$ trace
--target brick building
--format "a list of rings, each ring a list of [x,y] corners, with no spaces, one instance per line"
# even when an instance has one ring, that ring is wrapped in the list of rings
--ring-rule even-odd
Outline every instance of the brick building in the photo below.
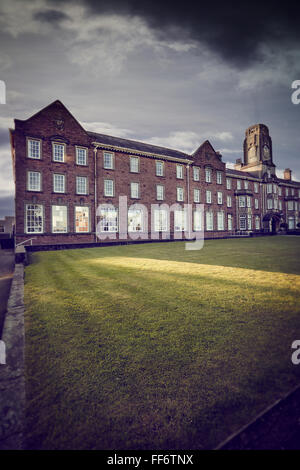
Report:
[[[285,170],[283,179],[277,178],[273,161],[272,143],[267,126],[260,123],[247,129],[244,144],[244,158],[236,161],[235,169],[227,168],[220,155],[207,140],[191,156],[183,152],[126,139],[99,134],[85,130],[60,101],[56,101],[26,120],[15,120],[15,129],[10,129],[10,135],[15,183],[16,244],[32,238],[35,245],[86,243],[104,243],[112,238],[116,240],[127,238],[120,232],[119,196],[127,196],[126,228],[133,237],[144,239],[150,234],[150,218],[158,238],[181,238],[187,223],[181,210],[185,204],[192,204],[191,227],[195,232],[203,229],[205,238],[220,238],[237,234],[264,230],[274,232],[279,231],[281,223],[287,223],[290,229],[296,228],[299,215],[300,183],[292,181],[290,169]],[[178,205],[171,213],[169,218],[162,204]],[[204,204],[204,216],[200,217],[195,211],[197,204]],[[98,208],[105,203],[110,206]]]

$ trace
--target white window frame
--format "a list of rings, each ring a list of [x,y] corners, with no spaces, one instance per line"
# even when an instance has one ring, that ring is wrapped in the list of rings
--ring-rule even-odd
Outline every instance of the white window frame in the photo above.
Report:
[[[228,214],[227,217],[227,227],[228,231],[232,231],[232,214]]]
[[[117,233],[119,228],[119,218],[118,209],[113,206],[109,207],[106,207],[100,208],[100,232],[105,233],[107,232],[112,233]]]
[[[58,142],[52,142],[52,158],[53,162],[64,163],[65,161],[66,146],[64,143]],[[62,155],[60,152],[56,152],[59,150],[58,149],[62,149]]]
[[[205,182],[207,183],[211,183],[212,179],[212,172],[211,168],[205,168]]]
[[[241,188],[241,180],[237,180],[237,190],[240,190]]]
[[[140,160],[139,157],[135,156],[130,156],[130,172],[133,173],[139,173],[140,164]]]
[[[222,184],[222,173],[221,171],[217,171],[216,175],[218,176],[216,176],[217,180],[217,184]]]
[[[193,180],[196,181],[200,181],[200,168],[196,166],[193,166]]]
[[[89,206],[75,206],[74,210],[75,212],[75,232],[78,233],[90,233],[90,210]],[[87,230],[79,230],[79,226],[77,224],[77,212],[87,212],[88,214],[88,223]],[[80,211],[77,211],[77,209],[80,209]]]
[[[41,190],[41,173],[37,171],[35,171],[29,170],[27,173],[27,190],[30,191],[40,192]],[[36,181],[35,179],[36,177]]]
[[[200,189],[194,188],[194,203],[199,203],[200,201]]]
[[[207,211],[206,214],[206,231],[213,231],[214,228],[213,213],[212,211]]]
[[[212,194],[210,190],[206,190],[206,202],[207,204],[211,204],[212,202]]]
[[[227,207],[232,207],[232,196],[231,195],[227,195]]]
[[[138,182],[131,182],[130,185],[130,194],[131,198],[135,199],[139,199],[140,197],[140,183]]]
[[[105,198],[106,197],[114,197],[114,180],[110,179],[104,179],[104,190],[103,190]],[[111,188],[111,191],[107,190],[110,188],[108,188],[109,184]]]
[[[143,230],[143,213],[142,209],[138,209],[130,208],[128,210],[128,232],[142,232]]]
[[[178,202],[183,202],[184,200],[184,188],[182,187],[177,187],[176,191],[177,199]]]
[[[247,230],[247,222],[246,215],[242,214],[239,217],[239,226],[240,230]],[[240,222],[243,221],[243,223]]]
[[[160,185],[158,183],[156,186],[156,199],[161,201],[164,200],[165,196],[165,190],[164,185]]]
[[[220,191],[218,191],[217,194],[217,203],[220,205],[224,204],[223,203],[223,193]]]
[[[52,205],[51,208],[51,223],[52,233],[68,233],[68,207],[65,205]],[[54,218],[55,214],[54,215],[54,210],[57,210],[57,208],[61,208],[59,209],[63,211],[66,213],[62,216],[66,218],[66,222],[63,230],[55,230]]]
[[[80,175],[76,176],[76,194],[81,195],[87,195],[88,193],[88,178],[85,176],[78,176]],[[83,180],[84,182],[85,180],[85,190],[81,190]]]
[[[217,230],[219,231],[223,231],[225,230],[224,215],[224,211],[218,211],[217,214]]]
[[[165,209],[160,209],[162,208],[158,209],[154,209],[154,231],[159,232],[167,232],[168,230],[168,211]]]
[[[231,189],[231,185],[232,181],[231,178],[226,178],[226,189],[230,190]]]
[[[258,198],[255,198],[254,201],[255,205],[255,209],[259,209],[259,203]]]
[[[257,193],[259,192],[259,185],[256,181],[254,184],[254,192]]]
[[[113,170],[115,166],[114,161],[114,153],[112,152],[103,151],[103,168],[109,170]],[[106,160],[107,159],[109,160]]]
[[[28,234],[40,234],[44,232],[44,206],[40,204],[26,204],[25,207],[25,233]],[[36,215],[33,211],[37,211],[41,212],[40,214]],[[29,212],[27,211],[32,211],[31,215],[27,213]],[[29,220],[33,224],[28,224]],[[33,230],[29,230],[32,226]],[[40,229],[35,229],[38,228]]]
[[[180,164],[176,164],[176,178],[179,179],[183,179],[184,172],[183,167],[184,166]]]
[[[164,162],[160,160],[156,160],[155,162],[156,170],[156,176],[163,177],[164,175],[164,170],[165,172],[164,166]]]
[[[63,174],[54,173],[53,176],[53,192],[56,193],[65,193],[65,175]],[[59,178],[56,177],[61,177]],[[62,185],[61,183],[62,181]]]
[[[239,207],[246,207],[246,197],[244,196],[239,196]]]
[[[82,166],[87,166],[87,148],[84,147],[76,146],[76,164]]]
[[[31,159],[35,159],[36,160],[41,159],[41,141],[40,139],[28,138],[27,141],[27,157]]]

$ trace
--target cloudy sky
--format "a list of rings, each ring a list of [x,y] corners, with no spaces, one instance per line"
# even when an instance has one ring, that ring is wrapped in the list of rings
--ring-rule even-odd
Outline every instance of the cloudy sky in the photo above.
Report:
[[[209,139],[216,150],[221,151],[224,160],[230,164],[242,155],[242,145],[246,128],[258,122],[267,124],[273,141],[273,154],[279,177],[283,168],[292,167],[295,179],[300,179],[300,105],[291,104],[292,82],[300,78],[300,6],[286,1],[277,6],[267,2],[194,2],[118,0],[89,1],[63,0],[0,0],[0,79],[6,83],[6,104],[0,104],[0,217],[13,213],[13,186],[10,151],[7,128],[13,125],[13,118],[25,119],[56,99],[60,99],[87,129],[117,136],[131,138],[190,152],[194,151],[204,140]]]

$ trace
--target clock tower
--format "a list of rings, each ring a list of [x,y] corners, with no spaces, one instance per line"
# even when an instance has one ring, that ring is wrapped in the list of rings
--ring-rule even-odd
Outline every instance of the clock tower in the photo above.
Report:
[[[245,132],[244,147],[244,156],[243,163],[239,163],[239,169],[249,172],[261,177],[266,173],[269,175],[275,175],[275,166],[273,163],[272,146],[272,142],[267,125],[262,124],[256,124],[249,127]]]

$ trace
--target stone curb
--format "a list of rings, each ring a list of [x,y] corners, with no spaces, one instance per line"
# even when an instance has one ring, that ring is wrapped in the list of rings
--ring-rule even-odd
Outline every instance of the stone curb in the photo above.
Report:
[[[24,420],[25,398],[24,355],[25,336],[24,329],[24,265],[21,263],[15,266],[3,329],[2,339],[6,347],[6,364],[0,364],[0,450],[19,450],[23,449],[23,436]]]

